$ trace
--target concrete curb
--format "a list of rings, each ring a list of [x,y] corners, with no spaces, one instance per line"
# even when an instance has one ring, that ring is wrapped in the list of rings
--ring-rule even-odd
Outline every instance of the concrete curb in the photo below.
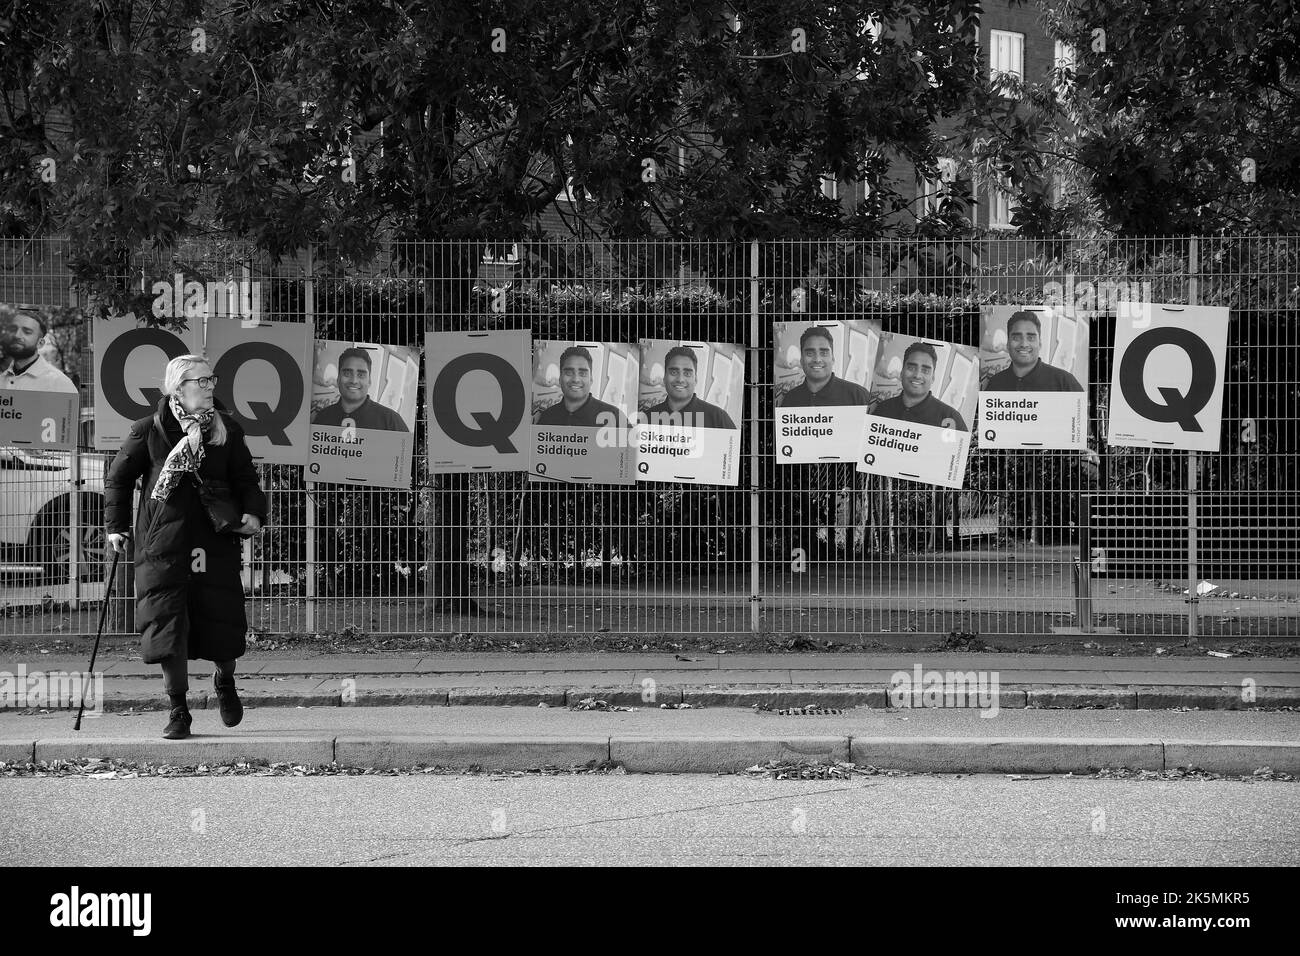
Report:
[[[1137,770],[1164,770],[1163,744],[1155,740],[1101,740],[1046,738],[852,738],[853,762],[858,765],[903,770],[954,773],[1086,773],[1109,767],[1124,767]]]
[[[1300,776],[1300,743],[1275,741],[1213,741],[1134,739],[849,737],[845,736],[728,737],[612,736],[524,737],[395,735],[391,736],[285,737],[265,736],[192,737],[182,741],[134,738],[47,738],[0,743],[0,761],[17,763],[96,758],[175,766],[220,765],[247,761],[385,769],[431,766],[509,770],[597,766],[611,760],[633,773],[731,773],[771,760],[848,761],[881,769],[941,773],[1090,773],[1103,768],[1161,771],[1192,767],[1216,773],[1248,775],[1263,767]]]
[[[538,738],[430,737],[409,736],[381,739],[358,737],[338,737],[335,742],[335,760],[340,766],[361,768],[394,769],[422,765],[460,768],[479,767],[486,769],[523,770],[544,767],[567,767],[603,764],[609,759],[609,742],[607,737],[564,738]]]
[[[1294,774],[1300,771],[1300,743],[1290,742],[1216,741],[1209,742],[1187,741],[1166,741],[1165,746],[1165,768],[1192,767],[1218,773],[1254,772],[1237,768],[1252,766],[1256,769],[1267,766],[1275,770]]]
[[[231,764],[249,760],[264,760],[268,762],[313,765],[332,762],[334,758],[334,740],[330,737],[319,738],[262,736],[256,737],[213,737],[193,736],[181,741],[134,738],[104,738],[92,739],[58,738],[37,739],[34,743],[35,761],[46,762],[58,759],[95,758],[127,760],[135,762],[184,766],[207,764]]]
[[[726,707],[749,708],[756,706],[775,709],[804,707],[810,705],[821,708],[845,709],[858,707],[883,708],[887,705],[884,689],[868,687],[848,687],[815,685],[803,687],[794,686],[780,687],[730,687],[720,684],[707,687],[683,687],[683,701],[697,707]]]
[[[1031,686],[1026,689],[1028,708],[1075,709],[1100,708],[1113,709],[1136,709],[1138,705],[1137,692],[1131,688],[1121,687],[1058,686]]]
[[[897,703],[883,687],[832,685],[658,685],[653,702],[645,702],[640,686],[602,687],[452,687],[448,688],[395,686],[357,689],[353,700],[346,692],[330,684],[305,689],[239,685],[241,699],[247,707],[429,706],[467,705],[482,706],[564,707],[591,696],[616,705],[652,709],[663,703],[685,703],[704,708],[790,708],[811,705],[823,708],[895,708]],[[1046,708],[1065,709],[1115,708],[1140,709],[1265,710],[1275,708],[1300,708],[1300,689],[1260,687],[1253,702],[1243,702],[1238,686],[1100,686],[1045,684],[1001,687],[996,698],[1000,709]],[[121,693],[105,688],[102,711],[165,710],[168,704],[162,694],[145,694],[135,688]],[[943,709],[978,707],[974,694],[963,698],[946,692],[938,703]],[[215,695],[193,690],[188,698],[191,710],[216,709]],[[921,691],[912,691],[912,706],[925,707],[925,698]]]
[[[771,760],[787,760],[848,761],[851,743],[847,737],[792,737],[780,739],[753,739],[718,737],[690,739],[615,737],[610,740],[610,759],[623,765],[628,772],[643,773],[720,773],[735,772]]]

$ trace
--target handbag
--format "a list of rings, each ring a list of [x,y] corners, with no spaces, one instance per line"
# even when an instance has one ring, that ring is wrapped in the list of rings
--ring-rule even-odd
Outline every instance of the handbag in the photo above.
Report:
[[[217,479],[201,479],[198,483],[200,499],[209,518],[217,534],[238,534],[243,524],[241,510],[235,499],[230,486],[227,482]]]

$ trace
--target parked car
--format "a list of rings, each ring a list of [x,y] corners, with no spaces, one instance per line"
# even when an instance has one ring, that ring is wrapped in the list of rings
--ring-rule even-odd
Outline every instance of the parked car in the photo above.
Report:
[[[40,568],[41,583],[66,582],[69,578],[70,549],[73,535],[69,526],[72,496],[77,493],[80,510],[78,523],[81,552],[78,575],[82,581],[101,581],[105,575],[104,478],[110,457],[106,454],[80,450],[80,488],[72,487],[72,453],[0,446],[0,560],[11,567]],[[93,411],[85,408],[82,415],[80,436],[83,448],[93,447]]]

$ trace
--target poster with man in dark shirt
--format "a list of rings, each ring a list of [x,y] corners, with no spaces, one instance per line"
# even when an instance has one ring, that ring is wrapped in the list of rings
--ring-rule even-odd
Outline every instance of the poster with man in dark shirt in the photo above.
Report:
[[[775,445],[779,464],[857,461],[857,450],[870,397],[869,388],[881,341],[881,324],[875,320],[774,322]]]
[[[622,343],[533,340],[532,417],[529,472],[532,479],[583,483],[598,482],[620,484],[634,484],[630,409],[635,396],[640,363],[638,346]]]
[[[636,468],[638,480],[736,485],[744,388],[745,359],[743,346],[726,343],[654,339],[640,340],[642,360],[636,434]]]
[[[996,305],[982,307],[980,356],[982,385],[979,396],[978,431],[982,448],[1036,448],[1086,450],[1089,328],[1086,320],[1056,306]]]
[[[327,340],[315,340],[312,379],[311,443],[307,479],[361,486],[410,488],[417,386],[419,374],[419,350],[402,346]]]
[[[978,387],[978,354],[974,347],[886,332],[876,367],[873,391],[876,401],[867,415],[857,466],[857,471],[957,488],[962,488],[971,439],[968,423],[973,417]]]

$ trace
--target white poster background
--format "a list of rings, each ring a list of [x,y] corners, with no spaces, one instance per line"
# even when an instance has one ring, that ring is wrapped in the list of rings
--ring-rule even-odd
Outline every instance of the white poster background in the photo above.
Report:
[[[531,408],[537,408],[540,394],[549,399],[559,395],[559,359],[565,349],[574,346],[585,347],[592,356],[592,397],[619,408],[628,427],[594,427],[530,425],[529,460],[529,480],[589,483],[634,484],[635,445],[631,426],[635,420],[635,405],[627,402],[628,397],[634,395],[639,377],[639,345],[629,344],[533,339],[533,388]]]
[[[1117,316],[1109,406],[1108,443],[1113,446],[1166,448],[1218,452],[1220,445],[1229,309],[1219,307],[1132,303]]]
[[[406,431],[359,427],[345,419],[343,426],[309,422],[310,443],[305,478],[309,481],[326,482],[364,487],[410,488],[414,441],[413,427],[416,381],[408,369],[419,367],[419,351],[408,347],[335,340],[313,340],[313,379],[321,377],[327,358],[335,357],[348,347],[362,348],[372,356],[371,378],[368,396],[373,403],[377,394],[389,394],[399,408],[390,408],[406,425]],[[388,387],[394,377],[402,384],[402,392],[394,393]],[[401,414],[400,408],[407,408],[411,421]],[[326,409],[314,409],[313,416]]]
[[[0,389],[0,445],[22,448],[76,450],[78,442],[79,395],[71,392],[59,392]]]
[[[858,472],[905,479],[958,489],[963,487],[970,446],[970,432],[917,424],[869,415],[856,468]]]
[[[169,359],[186,354],[198,354],[202,352],[200,323],[192,322],[188,329],[176,331],[146,325],[138,321],[132,312],[124,316],[93,320],[92,327],[95,374],[94,402],[95,420],[95,448],[101,450],[116,450],[121,447],[134,421],[152,415],[161,396],[163,375]]]
[[[773,426],[777,463],[788,464],[856,461],[868,406],[775,407]],[[869,393],[881,343],[881,324],[877,319],[839,321],[773,322],[774,359],[774,382],[798,385],[804,382],[797,341],[805,329],[815,326],[826,329],[831,335],[835,359],[834,374],[843,380],[862,385]]]
[[[1081,392],[981,391],[978,397],[977,433],[980,447],[996,449],[1033,448],[1082,451],[1087,449],[1087,409],[1089,328],[1088,319],[1067,314],[1063,307],[1006,304],[981,307],[981,341],[979,354],[982,376],[1005,370],[1009,366],[1007,323],[1016,312],[1032,312],[1040,319],[1040,361],[1069,372],[1085,390]]]
[[[663,358],[671,347],[680,345],[691,349],[698,355],[696,396],[721,408],[736,425],[734,429],[639,423],[633,431],[636,480],[737,486],[739,476],[740,426],[742,420],[744,371],[746,359],[744,346],[734,344],[679,340],[641,339],[639,343],[642,362],[640,407],[655,404],[663,391]]]
[[[980,447],[991,449],[1034,448],[1068,450],[1087,450],[1087,393],[1069,392],[1021,392],[979,392],[978,430]]]
[[[256,462],[268,464],[307,465],[309,457],[309,415],[313,330],[307,323],[259,321],[256,325],[244,325],[237,319],[217,318],[207,320],[206,356],[218,377],[217,396],[245,428],[247,445]]]
[[[488,471],[527,471],[531,396],[531,333],[527,330],[426,332],[426,401],[428,405],[429,471],[436,474]]]

